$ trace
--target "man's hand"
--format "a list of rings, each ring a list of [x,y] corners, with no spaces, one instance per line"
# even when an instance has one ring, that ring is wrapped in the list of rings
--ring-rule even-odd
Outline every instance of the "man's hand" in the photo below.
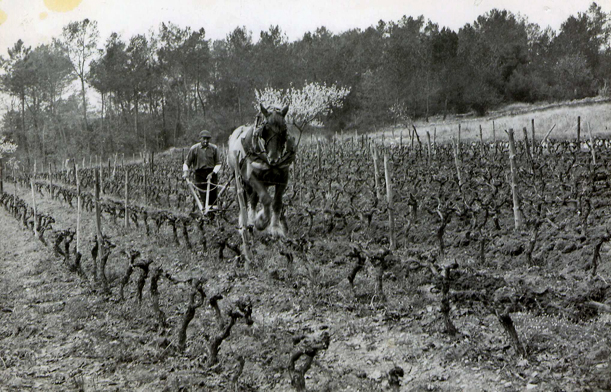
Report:
[[[187,171],[183,171],[182,178],[184,180],[186,180],[188,177],[189,172]]]

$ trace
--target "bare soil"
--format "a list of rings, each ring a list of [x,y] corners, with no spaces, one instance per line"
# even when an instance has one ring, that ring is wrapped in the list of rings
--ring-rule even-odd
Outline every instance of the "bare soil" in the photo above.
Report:
[[[333,391],[538,391],[611,391],[611,316],[587,305],[593,301],[609,303],[611,266],[604,260],[597,275],[592,277],[584,266],[591,257],[592,243],[579,241],[579,235],[562,239],[551,230],[543,233],[539,243],[552,245],[538,248],[536,259],[548,261],[526,266],[522,249],[528,238],[509,231],[496,239],[485,265],[478,265],[477,256],[467,251],[465,233],[454,233],[447,239],[449,252],[461,260],[460,269],[451,272],[451,319],[459,333],[449,335],[441,315],[442,291],[426,265],[415,261],[419,249],[401,250],[383,277],[386,302],[381,301],[375,287],[376,270],[368,262],[350,287],[347,277],[355,264],[348,243],[320,234],[304,256],[290,262],[280,251],[288,249],[286,244],[259,234],[254,251],[258,262],[249,271],[230,249],[220,259],[213,233],[235,233],[235,228],[219,219],[208,228],[211,234],[205,250],[196,232],[190,233],[193,251],[175,245],[168,227],[147,236],[141,228],[126,229],[103,218],[104,231],[115,244],[106,272],[112,289],[105,293],[93,279],[89,242],[83,244],[85,278],[71,272],[66,264],[4,210],[0,208],[0,390],[90,391],[293,390],[287,367],[302,338],[314,340],[327,333],[331,338],[328,348],[318,352],[305,378],[308,390]],[[208,366],[209,342],[219,331],[213,308],[204,303],[189,326],[185,351],[178,350],[176,336],[189,302],[190,286],[160,279],[159,292],[167,326],[160,325],[152,307],[148,279],[141,304],[137,301],[136,272],[126,287],[124,301],[119,297],[119,283],[129,265],[125,252],[136,248],[178,280],[201,276],[208,299],[215,294],[222,295],[221,309],[224,313],[234,301],[248,296],[253,305],[252,326],[238,320],[220,349],[218,365]],[[56,217],[55,229],[76,228],[74,209],[44,196],[37,201],[39,211]],[[495,313],[508,309],[526,354],[519,354]],[[83,226],[88,239],[94,234],[93,212],[85,212]],[[27,189],[16,189],[15,193],[28,202],[32,198]],[[399,368],[404,372],[398,384],[393,381],[392,370]],[[602,246],[602,259],[608,260],[609,246]],[[236,244],[238,235],[226,234]]]

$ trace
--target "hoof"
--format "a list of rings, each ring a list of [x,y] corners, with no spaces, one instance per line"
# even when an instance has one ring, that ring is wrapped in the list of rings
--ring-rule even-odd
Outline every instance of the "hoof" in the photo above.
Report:
[[[269,234],[273,236],[274,237],[286,238],[286,232],[285,228],[281,225],[271,225],[269,229]]]
[[[256,220],[255,221],[255,226],[257,230],[262,231],[266,229],[269,225],[270,221],[270,217],[265,217],[265,216],[262,210],[257,216]]]
[[[250,226],[254,226],[257,218],[255,213],[253,210],[249,209],[248,214],[247,225]]]
[[[270,234],[275,237],[280,237],[285,238],[288,231],[287,225],[286,224],[286,220],[282,218],[279,219],[276,214],[274,214],[272,220],[271,225],[269,229],[269,234]]]
[[[263,222],[259,220],[256,221],[255,226],[258,231],[262,231],[266,229],[269,225],[269,221],[267,222]]]

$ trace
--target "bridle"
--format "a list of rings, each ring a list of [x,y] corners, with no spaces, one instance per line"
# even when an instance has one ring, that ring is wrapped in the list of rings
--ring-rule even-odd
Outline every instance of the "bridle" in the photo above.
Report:
[[[263,152],[266,153],[268,152],[268,146],[271,141],[275,139],[273,138],[279,137],[281,133],[285,132],[281,130],[281,131],[274,133],[267,139],[266,140],[262,138],[261,139],[263,143]]]
[[[268,147],[270,142],[275,138],[280,136],[281,134],[286,133],[287,129],[286,124],[277,132],[271,132],[272,134],[267,139],[263,138],[261,134],[258,135],[257,143],[262,153],[268,154]],[[263,130],[267,128],[269,130],[269,124],[266,119],[262,122],[260,130]]]
[[[246,156],[253,162],[259,162],[271,167],[280,168],[288,166],[293,160],[295,155],[294,151],[289,151],[289,147],[288,128],[285,122],[277,122],[272,126],[268,121],[269,115],[257,115],[255,120],[254,129],[249,143],[251,147],[246,150]],[[278,151],[280,156],[271,163],[268,155],[270,143],[276,138],[285,138],[281,151]],[[277,133],[271,130],[272,127],[278,128]],[[263,136],[265,130],[272,134]],[[275,113],[280,113],[276,109]],[[284,118],[284,115],[280,115]]]

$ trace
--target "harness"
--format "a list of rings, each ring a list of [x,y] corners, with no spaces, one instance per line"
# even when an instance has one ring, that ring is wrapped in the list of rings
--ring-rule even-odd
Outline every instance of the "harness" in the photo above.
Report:
[[[260,116],[257,116],[253,127],[248,130],[242,141],[242,145],[247,158],[252,162],[266,165],[271,168],[284,168],[289,166],[294,161],[296,153],[294,146],[293,138],[289,135],[284,146],[284,150],[280,159],[272,165],[267,158],[267,145],[272,139],[278,136],[278,134],[274,134],[266,141],[262,136],[263,130],[267,124],[265,121],[261,122],[260,120]]]

